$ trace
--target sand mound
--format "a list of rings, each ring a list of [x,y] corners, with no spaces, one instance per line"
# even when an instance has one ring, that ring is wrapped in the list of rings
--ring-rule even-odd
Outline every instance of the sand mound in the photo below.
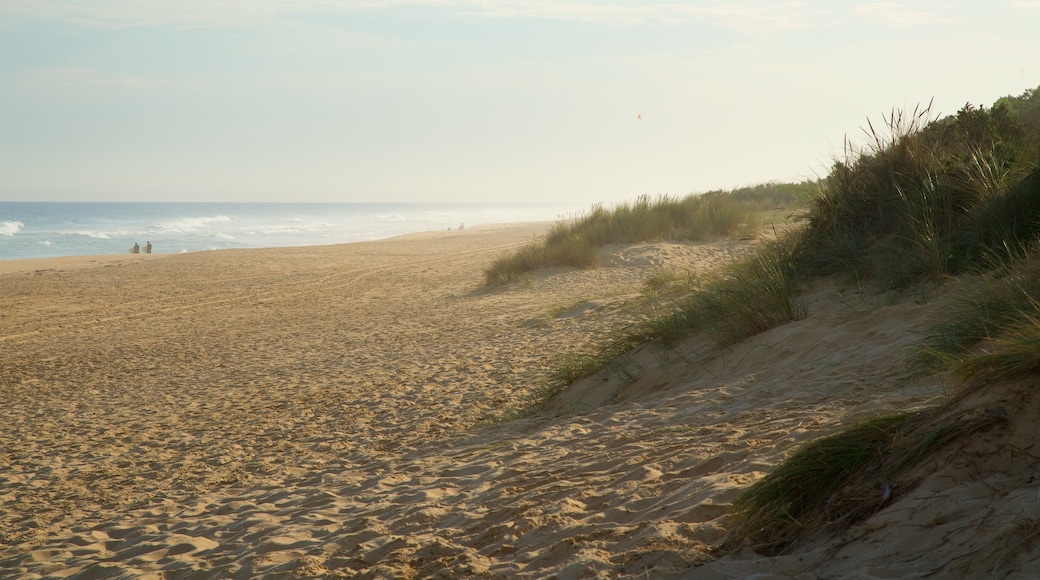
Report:
[[[809,316],[722,352],[697,338],[668,351],[649,344],[631,355],[628,366],[581,381],[556,402],[555,410],[582,412],[497,422],[531,396],[559,356],[586,348],[636,320],[631,304],[648,276],[662,269],[709,269],[749,250],[749,241],[608,247],[597,270],[545,270],[520,283],[492,291],[478,289],[483,265],[545,229],[544,224],[430,233],[383,242],[299,249],[224,251],[83,264],[84,260],[6,265],[0,277],[0,392],[6,417],[0,424],[0,569],[13,576],[146,577],[373,577],[737,578],[757,574],[782,576],[883,577],[999,571],[998,576],[1035,570],[1037,498],[1035,428],[1035,399],[1009,388],[1006,400],[978,403],[1006,408],[1011,422],[932,461],[938,473],[841,539],[775,559],[745,551],[715,560],[731,501],[800,443],[834,431],[843,421],[944,401],[951,387],[939,377],[914,378],[901,363],[915,327],[941,313],[942,296],[883,299],[820,284],[812,297]],[[985,548],[1013,536],[1002,553]]]

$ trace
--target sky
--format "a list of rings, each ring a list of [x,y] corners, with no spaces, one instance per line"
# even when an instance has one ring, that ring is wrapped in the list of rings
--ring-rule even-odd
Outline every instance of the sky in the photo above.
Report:
[[[1040,84],[1040,1],[958,1],[864,2],[831,0],[781,1],[477,0],[0,0],[0,201],[482,202],[604,203],[822,177],[848,141],[864,141],[863,128],[892,112],[932,104],[932,117],[953,114],[966,103],[985,105]]]

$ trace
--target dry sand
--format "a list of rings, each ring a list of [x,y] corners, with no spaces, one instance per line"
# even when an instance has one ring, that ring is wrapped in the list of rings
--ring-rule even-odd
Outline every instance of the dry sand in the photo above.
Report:
[[[826,538],[785,556],[766,558],[748,549],[717,558],[731,501],[802,442],[835,431],[843,422],[945,401],[954,386],[937,377],[914,377],[901,363],[918,327],[941,313],[943,292],[891,298],[857,294],[823,282],[813,291],[810,315],[722,352],[695,338],[668,351],[651,345],[634,352],[630,369],[582,380],[555,403],[554,413],[502,422],[539,388],[557,357],[586,348],[635,320],[643,280],[659,268],[697,271],[716,267],[749,250],[751,241],[621,246],[605,249],[598,270],[552,269],[497,291],[480,290],[481,269],[496,256],[543,233],[547,224],[516,224],[414,235],[387,241],[323,247],[0,262],[0,577],[251,577],[757,578],[1035,577],[1040,574],[1040,487],[1036,385],[1011,385],[964,403],[1009,412],[1009,425],[945,452],[923,468],[921,483],[839,538]]]

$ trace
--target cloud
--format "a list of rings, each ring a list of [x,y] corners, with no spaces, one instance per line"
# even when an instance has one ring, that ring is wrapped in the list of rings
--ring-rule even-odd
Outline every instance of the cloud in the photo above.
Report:
[[[39,19],[69,22],[82,26],[100,28],[124,28],[166,26],[183,27],[205,27],[250,26],[274,21],[279,14],[295,11],[300,7],[314,6],[324,3],[307,1],[296,3],[274,0],[221,0],[205,1],[188,0],[176,2],[157,0],[3,0],[0,11],[6,21]]]
[[[587,0],[563,1],[515,0],[427,0],[423,5],[455,8],[468,14],[497,18],[533,18],[582,21],[625,25],[702,23],[719,25],[733,29],[784,29],[803,26],[808,22],[808,2],[791,2],[779,3],[762,1],[689,3],[685,2],[594,2]]]
[[[896,27],[917,27],[959,23],[963,20],[946,17],[941,17],[931,12],[909,8],[900,3],[890,2],[878,2],[857,5],[854,9],[854,13],[884,25]]]
[[[336,0],[186,0],[175,2],[161,0],[3,0],[0,10],[5,20],[30,19],[60,20],[90,27],[115,28],[169,26],[180,27],[246,27],[276,23],[285,17],[319,10],[333,12],[374,11],[405,7],[438,8],[466,15],[493,18],[536,18],[627,25],[704,23],[740,30],[786,29],[805,26],[810,19],[809,2],[774,3],[763,0],[719,1],[696,3],[670,1],[649,3],[630,0],[604,2],[588,0]]]

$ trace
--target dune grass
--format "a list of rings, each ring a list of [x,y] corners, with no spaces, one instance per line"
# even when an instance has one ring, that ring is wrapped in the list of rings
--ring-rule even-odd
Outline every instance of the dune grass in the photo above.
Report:
[[[544,393],[549,398],[575,380],[590,375],[636,345],[655,340],[673,342],[703,332],[723,348],[808,313],[801,292],[820,276],[840,275],[885,290],[968,272],[1011,267],[1040,236],[1040,138],[1040,128],[1022,128],[1005,107],[989,110],[968,106],[950,118],[933,120],[927,107],[907,115],[893,111],[878,128],[868,122],[868,145],[860,149],[848,144],[845,156],[819,184],[804,184],[778,198],[769,198],[778,188],[715,193],[682,199],[645,197],[611,211],[599,207],[574,223],[558,223],[543,241],[502,258],[484,272],[487,284],[501,283],[543,265],[593,266],[596,248],[610,242],[632,242],[671,236],[690,239],[709,234],[732,234],[749,221],[746,204],[754,199],[758,210],[773,204],[804,202],[806,193],[816,188],[804,226],[784,232],[760,247],[756,254],[710,275],[685,279],[658,274],[646,283],[658,302],[641,326],[584,353],[569,354]],[[986,327],[972,331],[964,318],[963,329],[943,328],[939,334],[985,333]],[[947,357],[948,349],[935,339],[934,353]],[[967,344],[967,336],[949,344]]]
[[[846,527],[871,515],[913,486],[907,472],[948,444],[1006,421],[1006,413],[992,409],[980,414],[948,416],[943,408],[873,418],[847,427],[837,433],[805,444],[767,476],[755,483],[734,503],[730,530],[724,545],[729,548],[748,543],[763,554],[780,554],[808,537]]]
[[[509,418],[527,417],[544,409],[554,398],[576,381],[605,372],[630,374],[631,359],[627,355],[637,346],[657,341],[667,344],[700,331],[710,337],[722,348],[789,321],[804,317],[808,309],[798,293],[805,280],[796,271],[791,252],[796,236],[782,235],[764,245],[762,251],[713,273],[698,277],[665,272],[658,272],[647,281],[644,298],[633,303],[632,308],[643,312],[640,321],[582,351],[564,353],[555,364],[547,379],[528,401],[507,413]]]
[[[545,395],[549,398],[573,381],[621,359],[633,346],[653,340],[677,341],[697,332],[705,333],[723,347],[807,314],[799,292],[819,276],[843,276],[884,291],[968,274],[979,280],[943,322],[928,329],[921,358],[952,367],[965,381],[979,385],[1040,370],[1040,86],[1019,98],[1007,97],[990,110],[967,105],[955,115],[934,120],[928,107],[905,114],[894,110],[878,128],[868,122],[866,147],[847,145],[845,158],[836,162],[811,201],[805,226],[786,233],[751,257],[708,277],[696,278],[660,273],[647,282],[647,292],[658,299],[658,310],[641,325],[562,369]],[[873,419],[847,428],[836,434],[808,443],[736,501],[728,547],[749,543],[766,552],[780,552],[815,533],[836,530],[868,516],[913,484],[903,477],[923,460],[947,444],[1005,420],[1001,413],[949,418],[943,408]],[[625,232],[611,241],[652,239],[680,229],[658,223],[655,229],[627,225],[586,227]],[[607,237],[587,236],[561,226],[554,243],[598,245]],[[600,224],[611,221],[598,208],[587,223]]]
[[[611,209],[597,206],[575,219],[557,222],[543,238],[526,245],[516,251],[500,256],[484,270],[485,286],[496,286],[515,281],[527,273],[539,268],[556,266],[595,267],[597,250],[610,243],[635,243],[660,239],[681,240],[699,240],[715,236],[736,236],[749,235],[759,226],[761,212],[784,207],[795,207],[805,202],[814,185],[805,184],[766,184],[728,192],[718,191],[683,197],[662,196],[655,198],[641,196],[635,202],[619,204]]]
[[[793,252],[797,237],[788,233],[762,245],[761,249],[753,255],[698,279],[690,279],[673,306],[648,317],[640,334],[645,337],[673,342],[697,332],[710,336],[722,348],[789,321],[804,317],[808,311],[799,290],[809,280],[800,274]]]
[[[688,277],[659,272],[645,286],[655,308],[642,323],[586,353],[571,355],[530,408],[535,410],[572,382],[619,363],[636,346],[653,340],[676,341],[703,332],[723,347],[807,314],[800,292],[820,276],[843,276],[884,291],[966,275],[973,281],[945,320],[927,329],[919,361],[952,367],[967,384],[980,388],[999,379],[1040,373],[1040,86],[1018,98],[1005,98],[990,110],[966,106],[954,116],[934,120],[928,107],[905,114],[893,111],[878,128],[868,122],[868,144],[860,149],[847,144],[845,158],[836,162],[812,199],[805,224],[763,245],[755,255],[708,276]],[[1007,420],[1003,413],[986,410],[973,416],[953,415],[951,406],[871,419],[805,445],[735,501],[730,532],[723,548],[749,544],[766,553],[784,552],[816,534],[837,530],[871,515],[914,485],[907,475],[921,462],[946,445]],[[686,222],[673,221],[672,210],[694,215],[703,210],[720,224],[712,233],[726,234],[748,222],[746,213],[724,218],[740,197],[716,195],[686,201],[641,199],[612,213],[598,207],[584,218],[555,228],[541,246],[522,249],[524,267],[561,264],[555,252],[582,256],[570,265],[593,266],[595,248],[605,243],[705,235]],[[484,272],[490,285],[530,270],[496,268]]]
[[[954,117],[929,123],[927,108],[906,116],[894,112],[887,120],[885,133],[870,127],[871,145],[835,166],[812,209],[793,261],[814,275],[845,275],[889,289],[966,273],[981,276],[944,321],[928,329],[920,359],[951,365],[961,377],[977,386],[1001,379],[1040,371],[1040,156],[1037,145],[1040,126],[1024,126],[1011,116],[1009,106],[986,110],[967,106]],[[752,487],[735,503],[728,547],[748,543],[770,554],[788,549],[810,535],[847,526],[881,508],[902,485],[901,476],[945,444],[970,435],[1005,419],[998,413],[974,418],[939,421],[943,408],[871,420],[807,444]]]
[[[949,316],[925,330],[925,337],[915,359],[929,368],[947,365],[968,384],[980,384],[1021,375],[1040,372],[1040,246],[1011,264],[1004,264],[983,276],[969,281],[950,311]]]
[[[975,384],[1040,373],[1040,300],[1031,296],[1027,308],[1019,311],[1020,319],[1009,321],[998,328],[998,332],[991,345],[981,353],[959,360],[954,369],[964,378]]]
[[[972,271],[988,266],[987,258],[997,247],[1025,245],[1040,233],[1040,210],[1037,136],[1040,130],[1021,126],[1005,106],[989,110],[968,105],[954,116],[932,122],[929,108],[915,110],[911,115],[893,111],[878,128],[869,123],[867,146],[846,145],[846,159],[836,162],[811,210],[799,259],[819,275],[842,273],[897,289],[924,280]]]
[[[994,363],[1001,349],[1018,350],[1029,343],[1028,336],[1035,326],[1040,298],[1040,248],[1024,254],[1001,255],[994,259],[994,268],[986,274],[965,280],[958,297],[944,319],[924,329],[925,337],[914,360],[932,369],[945,365],[961,371],[964,378],[982,374],[985,365],[974,359],[982,357]],[[988,340],[981,352],[975,348]]]

